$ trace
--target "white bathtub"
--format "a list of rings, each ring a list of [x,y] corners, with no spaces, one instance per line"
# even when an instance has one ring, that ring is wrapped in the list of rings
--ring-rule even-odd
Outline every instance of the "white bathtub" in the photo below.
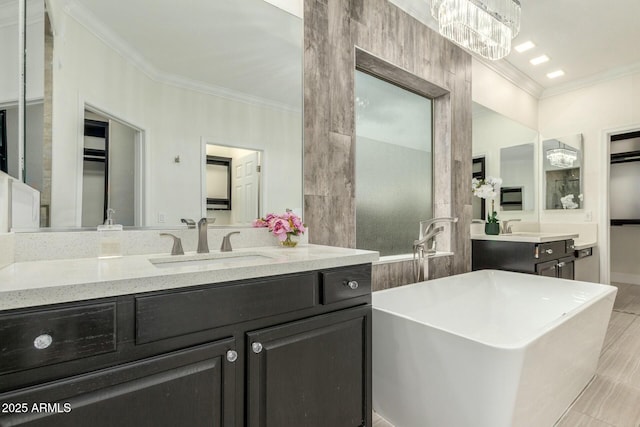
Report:
[[[595,373],[617,289],[611,286],[564,280],[501,271],[483,270],[373,293],[373,409],[397,427],[552,427],[588,383]]]

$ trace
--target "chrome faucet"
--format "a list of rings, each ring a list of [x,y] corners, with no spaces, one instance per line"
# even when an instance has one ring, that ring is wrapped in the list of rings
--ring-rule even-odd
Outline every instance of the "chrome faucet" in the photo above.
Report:
[[[198,242],[197,253],[209,253],[208,242],[208,222],[207,218],[201,218],[198,223]]]
[[[184,255],[184,252],[180,238],[172,234],[168,233],[160,233],[160,237],[161,236],[171,237],[173,240],[173,244],[172,248],[171,255]]]
[[[181,222],[187,225],[188,229],[194,229],[196,225],[195,221],[193,219],[183,218],[182,217]]]
[[[438,226],[440,227],[431,228],[429,232],[422,238],[414,241],[414,246],[422,246],[427,253],[435,253],[436,251],[434,238],[445,230],[443,226]],[[431,242],[430,248],[429,245],[430,240]]]
[[[234,234],[240,234],[239,230],[234,232],[230,232],[225,237],[224,235],[220,250],[222,252],[231,252],[232,248],[230,240],[230,236]]]
[[[510,223],[513,222],[518,222],[522,220],[520,219],[512,219],[508,220],[504,220],[502,224],[502,234],[511,234],[512,232],[511,226]]]
[[[420,229],[419,238],[414,241],[413,248],[414,278],[416,282],[428,279],[428,258],[433,257],[436,252],[436,244],[435,237],[444,232],[444,226],[434,227],[438,223],[446,222],[455,223],[458,221],[458,217],[439,217],[420,222]]]
[[[424,237],[430,234],[431,229],[438,223],[443,222],[458,223],[458,217],[438,217],[427,220],[421,221],[420,224],[419,236],[418,241],[414,242],[414,246],[418,242],[422,244],[426,243],[430,239],[424,240]],[[432,247],[435,251],[435,242]],[[436,236],[432,235],[431,239]]]

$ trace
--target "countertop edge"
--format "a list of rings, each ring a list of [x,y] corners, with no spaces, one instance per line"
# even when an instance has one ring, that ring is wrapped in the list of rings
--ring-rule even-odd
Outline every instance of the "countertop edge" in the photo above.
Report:
[[[203,285],[214,284],[282,275],[375,262],[378,258],[378,252],[363,251],[354,254],[352,249],[346,249],[341,253],[343,248],[336,248],[336,255],[310,256],[306,258],[269,264],[240,266],[226,269],[221,275],[219,270],[189,271],[167,271],[161,275],[119,278],[112,280],[93,280],[81,282],[38,287],[39,286],[3,290],[0,286],[0,311],[98,299]]]
[[[510,235],[497,235],[475,234],[471,234],[471,240],[482,240],[499,241],[510,242],[533,243],[544,243],[562,240],[579,238],[579,233],[567,233],[565,234],[555,234],[551,236],[532,236]]]

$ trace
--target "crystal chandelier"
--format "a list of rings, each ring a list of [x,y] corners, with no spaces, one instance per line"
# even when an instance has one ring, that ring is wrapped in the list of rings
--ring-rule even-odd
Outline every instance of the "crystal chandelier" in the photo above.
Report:
[[[519,0],[431,0],[431,13],[438,22],[440,34],[459,45],[476,53],[487,59],[496,60],[505,56],[511,51],[511,40],[518,34],[520,27],[521,6]]]
[[[552,166],[563,168],[569,168],[573,167],[574,160],[577,160],[577,152],[572,150],[562,148],[553,149],[547,150],[546,156]]]

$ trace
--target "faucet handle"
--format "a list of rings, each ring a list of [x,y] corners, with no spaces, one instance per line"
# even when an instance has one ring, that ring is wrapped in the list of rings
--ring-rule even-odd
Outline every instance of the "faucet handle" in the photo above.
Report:
[[[164,236],[173,238],[173,245],[171,253],[171,255],[184,255],[184,252],[180,238],[172,234],[168,233],[160,233],[160,236]]]
[[[240,232],[238,231],[228,233],[225,237],[224,235],[220,250],[222,252],[230,252],[232,251],[232,247],[230,241],[230,236],[234,234],[240,234]]]
[[[189,229],[191,229],[195,228],[196,224],[194,220],[192,219],[186,218],[182,218],[181,221],[182,223],[186,224]]]

